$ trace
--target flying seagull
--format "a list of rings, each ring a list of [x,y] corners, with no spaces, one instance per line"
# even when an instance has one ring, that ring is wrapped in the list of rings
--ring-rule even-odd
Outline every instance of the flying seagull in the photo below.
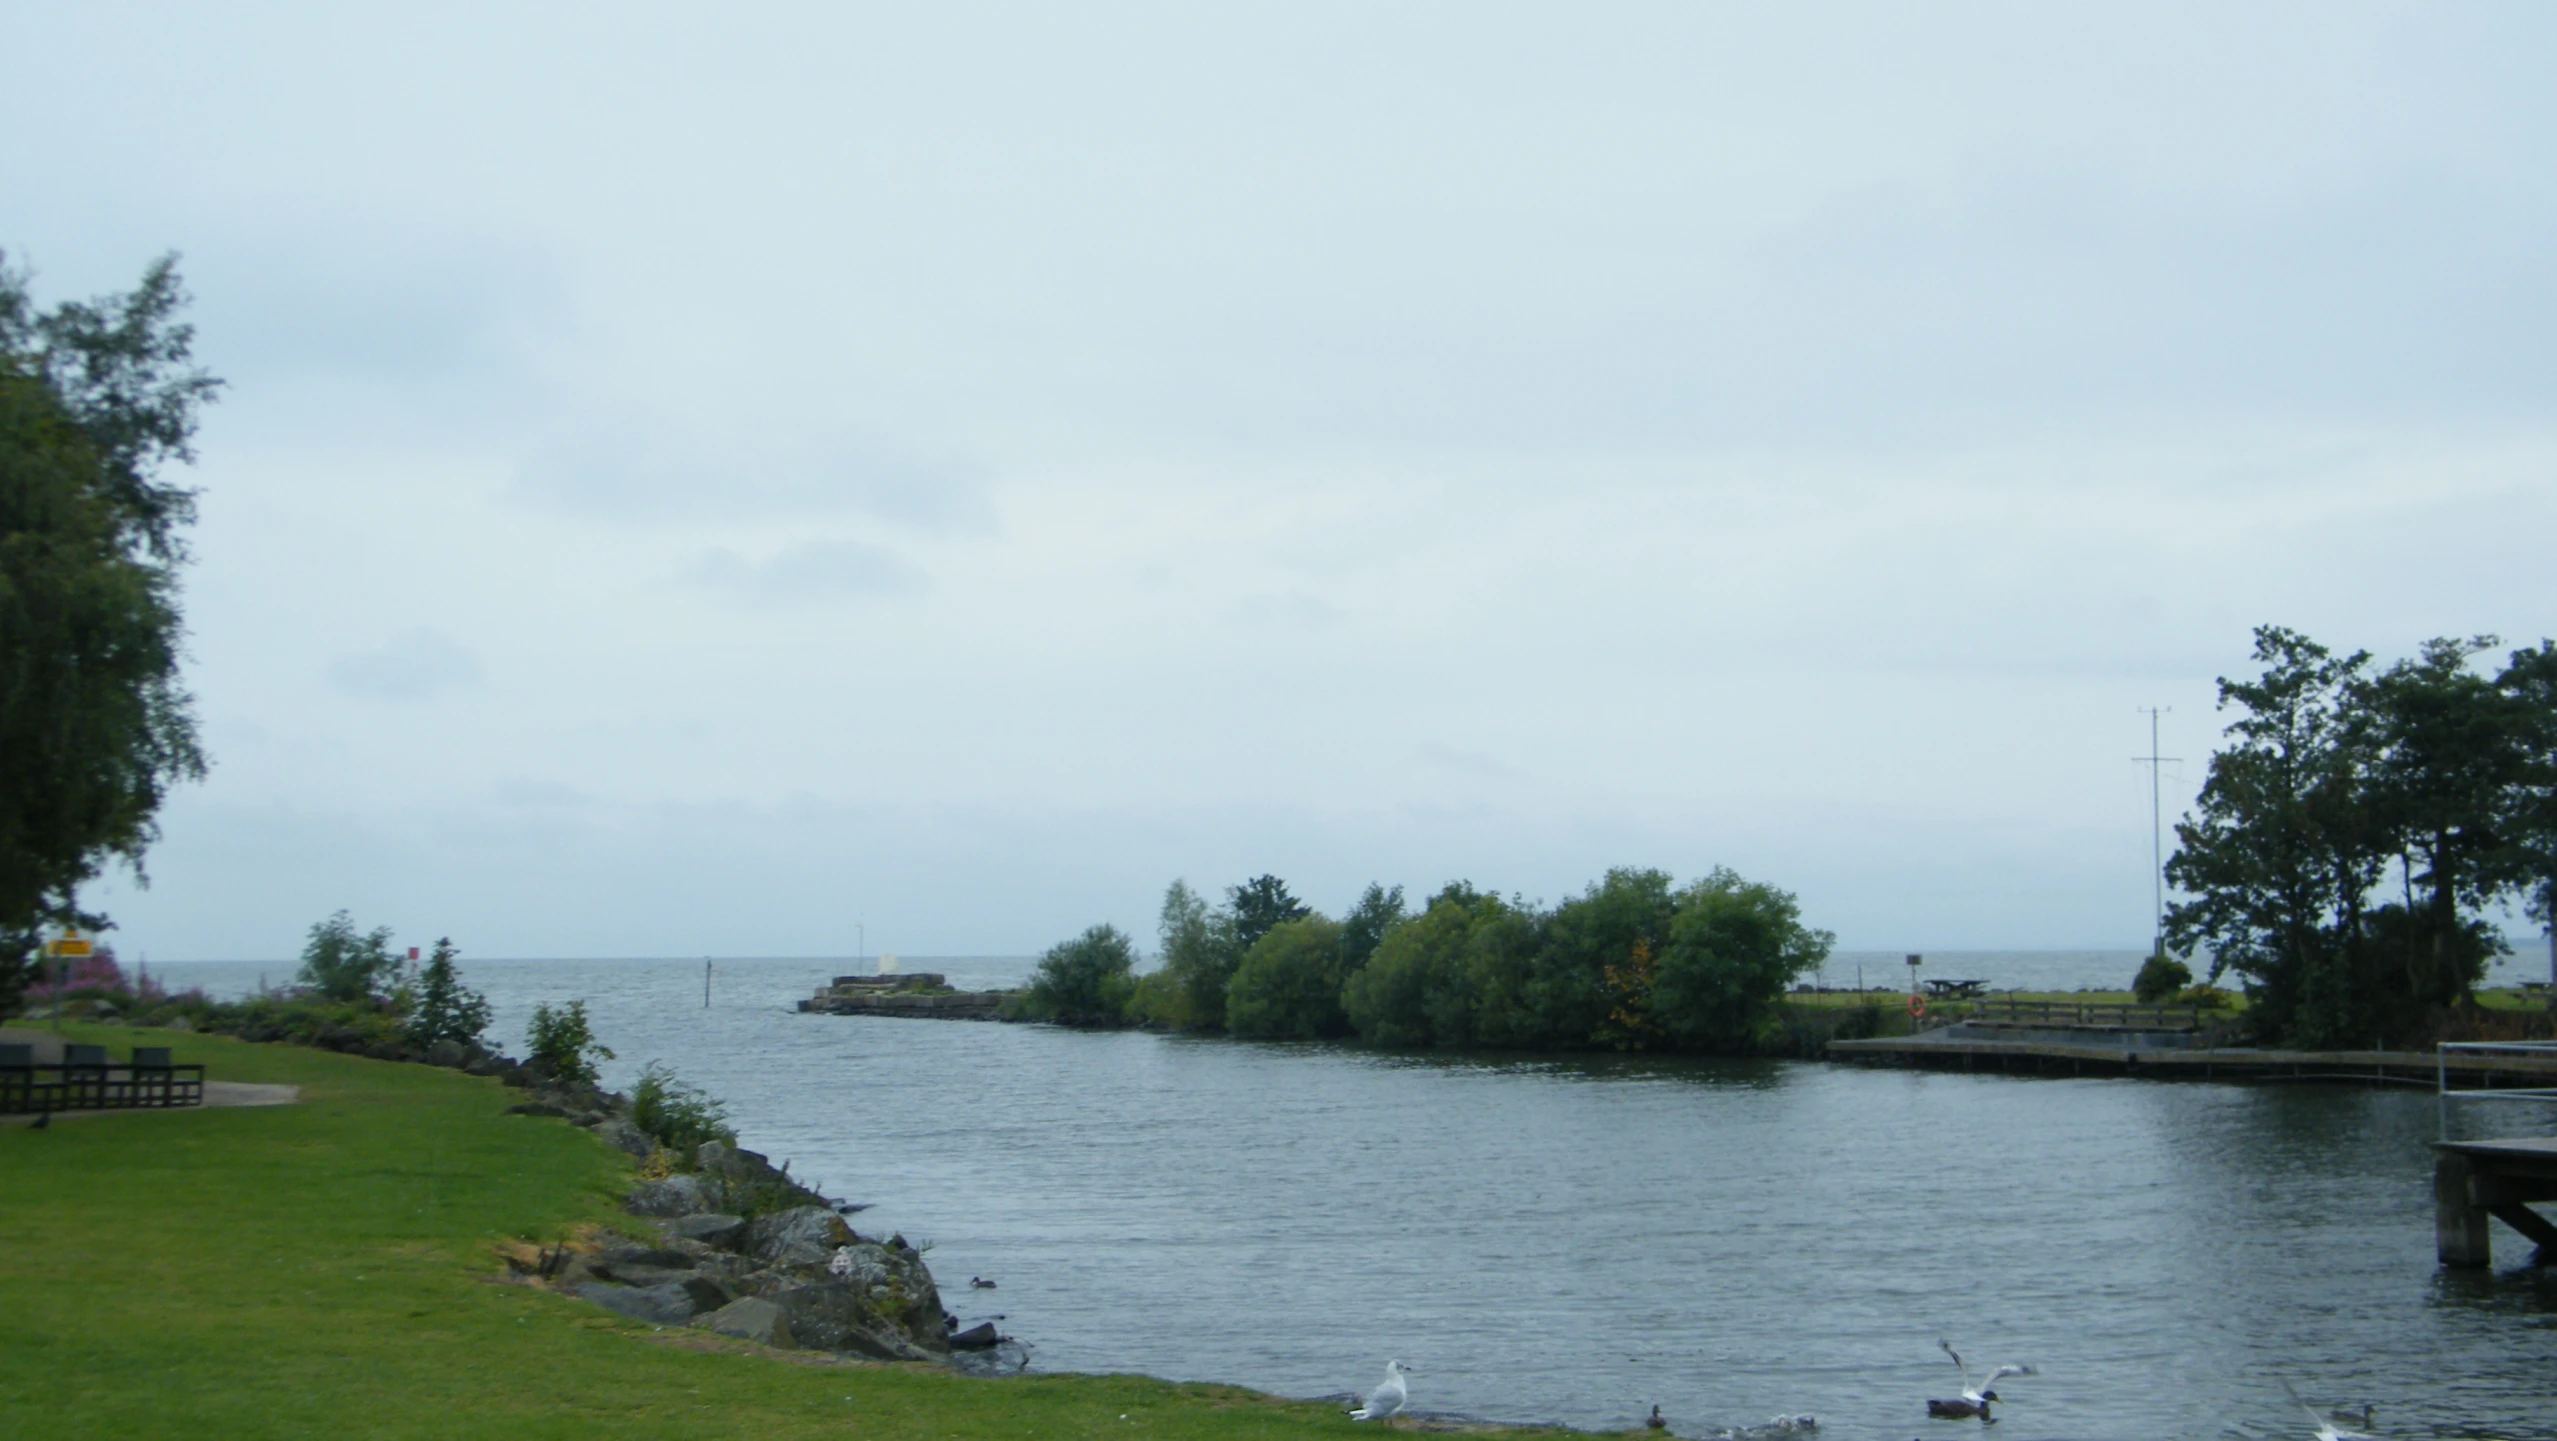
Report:
[[[1387,1419],[1400,1412],[1407,1402],[1408,1392],[1405,1378],[1409,1371],[1400,1360],[1388,1360],[1384,1381],[1371,1391],[1364,1406],[1348,1413],[1353,1420]]]

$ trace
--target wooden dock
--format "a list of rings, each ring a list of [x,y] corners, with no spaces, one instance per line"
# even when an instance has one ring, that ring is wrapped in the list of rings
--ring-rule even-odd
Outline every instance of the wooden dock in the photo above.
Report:
[[[2532,1201],[2557,1201],[2557,1138],[2521,1138],[2489,1140],[2436,1142],[2435,1197],[2438,1259],[2445,1266],[2483,1268],[2492,1265],[2489,1218],[2501,1220],[2536,1244],[2539,1264],[2557,1263],[2557,1226],[2530,1208]]]
[[[1826,1049],[1830,1059],[1851,1063],[2048,1075],[2135,1076],[2153,1079],[2307,1081],[2436,1086],[2445,1076],[2460,1086],[2557,1085],[2557,1056],[2497,1056],[2405,1051],[2307,1051],[2197,1044],[2195,1035],[2170,1031],[2133,1032],[2101,1027],[2010,1028],[1966,1023],[1908,1037],[1832,1041]]]

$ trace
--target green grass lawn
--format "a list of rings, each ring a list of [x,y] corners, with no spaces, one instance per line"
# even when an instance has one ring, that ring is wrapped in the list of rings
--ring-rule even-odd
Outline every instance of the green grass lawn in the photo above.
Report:
[[[72,1025],[70,1040],[170,1045],[217,1080],[291,1083],[304,1088],[299,1106],[61,1117],[46,1131],[0,1126],[0,1435],[81,1438],[433,1437],[523,1441],[551,1437],[885,1438],[1139,1436],[1230,1438],[1371,1432],[1322,1404],[1283,1401],[1242,1390],[1120,1377],[965,1378],[937,1370],[765,1353],[692,1331],[659,1331],[504,1279],[494,1248],[507,1238],[555,1239],[582,1222],[610,1222],[629,1173],[623,1157],[563,1122],[502,1115],[512,1097],[494,1082],[445,1071],[209,1037]],[[1345,1358],[1356,1380],[1369,1358]]]

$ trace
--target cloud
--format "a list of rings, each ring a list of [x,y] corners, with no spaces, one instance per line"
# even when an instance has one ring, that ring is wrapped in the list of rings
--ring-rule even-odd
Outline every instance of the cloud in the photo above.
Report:
[[[760,561],[751,561],[722,546],[704,552],[683,580],[757,605],[793,605],[880,598],[923,591],[929,579],[918,567],[886,549],[854,541],[813,542],[784,550]]]
[[[415,701],[480,683],[482,668],[473,654],[445,636],[431,631],[417,630],[401,634],[379,649],[338,655],[327,663],[324,674],[331,684],[350,694],[376,700]]]
[[[837,437],[802,448],[724,456],[715,462],[688,455],[681,440],[589,436],[570,437],[547,447],[518,471],[508,492],[513,499],[579,515],[641,521],[719,516],[796,516],[861,512],[926,534],[983,533],[994,529],[995,515],[986,470],[972,461],[912,454],[856,438]]]

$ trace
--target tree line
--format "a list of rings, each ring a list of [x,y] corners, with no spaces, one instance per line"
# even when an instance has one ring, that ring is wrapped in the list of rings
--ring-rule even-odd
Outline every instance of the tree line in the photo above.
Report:
[[[2219,681],[2220,708],[2235,712],[2192,813],[2179,823],[2165,878],[2182,896],[2165,916],[2165,945],[2242,978],[2260,1039],[2312,1049],[2414,1040],[2438,1029],[2445,1012],[2466,1002],[2504,942],[2489,914],[2515,901],[2544,922],[2557,895],[2557,645],[2511,650],[2492,671],[2482,665],[2501,645],[2495,636],[2431,640],[2413,657],[2379,668],[2366,651],[2340,655],[2294,631],[2269,625],[2255,631],[2256,678]]]
[[[1358,1039],[1387,1046],[1734,1053],[1758,1049],[1771,1037],[1781,994],[1825,959],[1834,938],[1802,924],[1794,896],[1720,868],[1681,887],[1661,870],[1620,868],[1550,909],[1452,882],[1414,911],[1400,889],[1373,884],[1338,918],[1314,912],[1270,874],[1231,887],[1214,907],[1183,880],[1169,885],[1159,915],[1159,965],[1140,975],[1135,941],[1111,925],[1098,925],[1046,952],[1015,1009],[1024,1018],[1091,1026],[1141,1025],[1269,1039]]]

